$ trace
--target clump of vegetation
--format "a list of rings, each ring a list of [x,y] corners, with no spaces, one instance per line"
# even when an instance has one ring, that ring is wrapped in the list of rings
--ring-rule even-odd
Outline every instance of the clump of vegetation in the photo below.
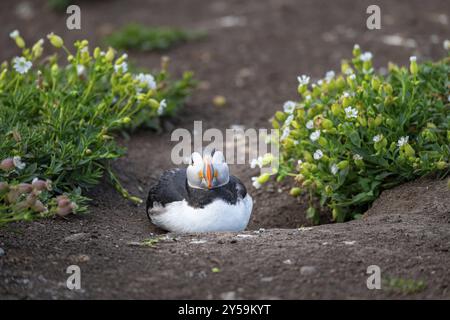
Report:
[[[404,294],[412,294],[421,292],[427,288],[426,283],[422,280],[405,279],[401,278],[392,277],[387,279],[383,280],[383,289],[397,293]]]
[[[186,31],[178,28],[166,27],[149,27],[133,23],[125,26],[119,30],[106,37],[106,43],[118,49],[148,51],[157,51],[166,50],[174,46],[184,42],[201,38],[205,36],[204,32],[190,31]]]
[[[358,45],[354,47],[352,60],[342,62],[342,74],[336,75],[332,70],[326,74],[325,78],[311,85],[307,76],[299,77],[298,91],[301,96],[300,101],[289,101],[284,104],[284,110],[276,113],[273,126],[280,129],[280,168],[274,173],[278,180],[291,176],[296,185],[290,192],[294,197],[304,193],[309,194],[311,204],[307,214],[315,223],[319,222],[318,208],[313,205],[315,196],[320,199],[320,205],[329,208],[335,221],[341,222],[361,215],[379,195],[381,191],[425,175],[434,174],[444,178],[449,172],[450,142],[450,97],[449,92],[450,56],[438,62],[418,63],[416,57],[411,57],[409,68],[390,64],[388,74],[384,76],[375,72],[372,63],[372,54],[368,52],[362,53]],[[257,187],[269,179],[269,173],[253,179]]]
[[[106,171],[118,191],[125,197],[137,202],[142,201],[130,195],[120,184],[110,167],[109,162],[122,156],[126,151],[116,143],[114,136],[117,131],[138,127],[156,120],[160,117],[173,114],[182,103],[192,87],[192,75],[188,72],[181,80],[171,81],[167,69],[167,60],[156,74],[133,74],[129,72],[126,54],[116,58],[116,52],[111,47],[105,52],[98,48],[90,51],[86,40],[74,42],[75,52],[70,52],[61,38],[53,34],[48,35],[49,42],[60,51],[43,59],[43,38],[29,49],[17,30],[10,35],[22,51],[22,56],[13,58],[11,63],[5,62],[0,67],[0,162],[0,224],[14,221],[74,213],[86,211],[87,198],[82,196],[82,190],[95,185]],[[61,51],[65,58],[59,56]]]

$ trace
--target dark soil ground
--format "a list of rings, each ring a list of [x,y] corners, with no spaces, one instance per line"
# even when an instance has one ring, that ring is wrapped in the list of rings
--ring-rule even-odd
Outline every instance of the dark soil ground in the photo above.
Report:
[[[201,298],[205,299],[254,298],[450,298],[450,195],[445,181],[421,180],[384,192],[363,219],[343,224],[332,224],[309,228],[304,214],[307,206],[302,199],[293,199],[287,195],[288,186],[269,185],[264,191],[251,188],[250,177],[257,173],[246,166],[234,166],[232,170],[248,187],[255,201],[254,211],[248,231],[238,234],[228,233],[192,235],[163,234],[148,222],[144,207],[137,207],[123,199],[106,182],[91,191],[92,205],[88,215],[10,225],[0,233],[0,298],[139,298]],[[339,60],[349,57],[354,43],[374,53],[376,66],[381,67],[389,61],[405,64],[412,54],[422,59],[443,57],[442,41],[449,37],[450,7],[449,1],[376,1],[382,11],[382,30],[366,30],[366,8],[372,1],[296,1],[292,0],[176,1],[80,1],[82,13],[82,31],[65,30],[65,15],[49,11],[44,1],[1,1],[0,6],[0,60],[17,54],[7,35],[16,27],[30,43],[53,31],[69,39],[87,38],[93,43],[99,43],[104,35],[119,26],[129,22],[139,22],[151,25],[167,25],[208,30],[207,39],[182,45],[166,53],[171,57],[173,73],[179,74],[184,70],[194,70],[201,84],[175,122],[176,127],[192,129],[194,120],[203,120],[203,126],[225,129],[233,125],[243,125],[247,128],[271,128],[268,120],[286,99],[296,99],[296,75],[306,73],[317,79],[330,69],[339,69]],[[170,133],[158,134],[148,131],[139,131],[123,144],[128,147],[128,156],[114,163],[120,178],[132,193],[145,197],[150,184],[166,169],[170,168]],[[66,268],[73,264],[80,265],[82,273],[82,290],[74,292],[66,288]],[[382,290],[368,290],[366,286],[368,265],[379,265],[384,279]],[[161,54],[131,52],[130,57],[137,65],[153,68],[158,66]],[[213,107],[212,100],[215,95],[224,95],[228,103],[222,107]],[[139,245],[144,240],[152,237],[159,240],[151,246]],[[391,44],[393,34],[405,39],[396,45]],[[411,279],[408,289],[398,283]],[[224,26],[227,21],[235,22],[234,26]]]

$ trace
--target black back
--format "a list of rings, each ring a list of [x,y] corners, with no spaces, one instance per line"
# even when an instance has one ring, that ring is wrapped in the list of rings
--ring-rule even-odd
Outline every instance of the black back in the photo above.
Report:
[[[153,207],[153,203],[156,202],[165,205],[172,202],[186,200],[190,206],[197,208],[202,208],[219,198],[231,204],[236,204],[237,200],[245,197],[247,193],[246,188],[238,178],[231,176],[229,183],[221,187],[208,190],[204,189],[190,188],[187,182],[186,169],[173,169],[164,172],[160,178],[157,184],[151,187],[148,195],[147,204],[147,214],[149,209]]]

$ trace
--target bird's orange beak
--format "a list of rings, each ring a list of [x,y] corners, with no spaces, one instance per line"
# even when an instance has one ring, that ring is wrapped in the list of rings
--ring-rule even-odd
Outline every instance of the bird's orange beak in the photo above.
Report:
[[[214,179],[212,164],[210,162],[206,162],[206,178],[205,176],[208,185],[208,189],[211,189],[212,187],[213,177]]]

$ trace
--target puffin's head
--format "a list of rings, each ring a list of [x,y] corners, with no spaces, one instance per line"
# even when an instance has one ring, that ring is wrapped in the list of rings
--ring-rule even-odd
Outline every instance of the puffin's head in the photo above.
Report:
[[[191,162],[187,169],[187,177],[188,185],[193,188],[204,189],[213,189],[224,185],[229,182],[229,169],[224,157],[223,153],[214,149],[212,152],[206,152],[203,157],[198,152],[194,152],[191,156]]]

